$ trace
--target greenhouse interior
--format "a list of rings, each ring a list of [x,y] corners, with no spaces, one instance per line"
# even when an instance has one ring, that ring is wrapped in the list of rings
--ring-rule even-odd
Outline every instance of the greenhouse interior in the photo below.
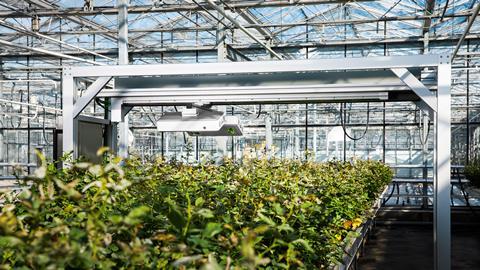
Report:
[[[0,9],[0,269],[412,269],[480,269],[480,18],[480,0],[25,0],[1,0]]]

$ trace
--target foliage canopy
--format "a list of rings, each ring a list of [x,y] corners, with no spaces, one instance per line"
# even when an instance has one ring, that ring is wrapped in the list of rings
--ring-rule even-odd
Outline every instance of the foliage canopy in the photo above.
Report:
[[[5,269],[195,269],[253,269],[324,268],[340,259],[345,239],[354,236],[354,231],[365,219],[369,209],[383,187],[391,181],[392,173],[388,167],[377,161],[362,161],[317,163],[274,159],[248,159],[239,164],[226,159],[222,165],[206,163],[193,165],[157,160],[146,163],[134,158],[122,162],[117,158],[109,157],[103,165],[77,162],[68,169],[58,170],[42,158],[43,164],[29,180],[30,187],[22,191],[3,194],[4,203],[0,215],[0,268]]]

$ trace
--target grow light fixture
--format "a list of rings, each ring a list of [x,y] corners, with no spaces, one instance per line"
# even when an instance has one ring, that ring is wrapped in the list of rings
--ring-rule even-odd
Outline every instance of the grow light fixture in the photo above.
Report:
[[[191,109],[186,109],[181,112],[165,112],[157,122],[157,130],[163,132],[186,132],[192,136],[242,136],[242,130],[239,119],[234,116],[227,116],[222,112],[196,108]]]

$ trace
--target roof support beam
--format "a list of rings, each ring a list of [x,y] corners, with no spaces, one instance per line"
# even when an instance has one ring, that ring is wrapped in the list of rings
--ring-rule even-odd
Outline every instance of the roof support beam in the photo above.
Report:
[[[18,32],[24,34],[41,39],[43,39],[51,41],[74,49],[100,57],[111,61],[115,61],[114,59],[97,53],[77,46],[68,43],[51,37],[47,35],[42,34],[25,29],[22,28],[9,23],[5,21],[0,19],[0,26],[2,26]]]
[[[249,23],[253,25],[257,25],[260,24],[260,23],[256,17],[247,9],[243,9],[245,10],[240,10],[239,15],[243,18]],[[274,39],[274,37],[271,32],[267,29],[263,28],[260,26],[255,26],[254,29],[263,36],[265,40],[269,40]]]
[[[271,47],[266,44],[259,39],[252,33],[247,29],[244,27],[237,21],[232,17],[226,13],[225,12],[224,10],[217,5],[211,0],[206,0],[210,5],[212,7],[216,10],[223,16],[232,23],[245,33],[248,36],[257,42],[260,46],[264,48],[274,56],[279,59],[282,60],[282,56],[277,53],[273,50],[272,51]]]
[[[467,26],[462,36],[458,42],[456,47],[455,48],[453,53],[452,54],[451,59],[452,63],[457,54],[459,50],[462,43],[469,32],[480,10],[480,3],[478,3],[470,18]]]
[[[433,14],[435,5],[435,0],[427,0],[425,4],[425,16],[429,16]],[[431,24],[431,18],[427,18],[429,19],[424,20],[423,29],[423,35],[424,35],[429,32]]]
[[[109,29],[88,19],[77,16],[66,16],[62,14],[58,14],[54,16],[59,16],[67,19],[80,25],[83,25],[89,27],[93,29],[106,30],[107,32],[108,33],[102,34],[107,38],[111,40],[116,41],[117,41],[118,37],[116,34],[108,32]],[[60,10],[61,8],[60,6],[47,2],[43,0],[24,0],[27,2],[42,8],[52,10]],[[133,46],[139,47],[139,44],[132,43],[132,47]],[[114,8],[116,12],[114,13],[117,14],[118,12],[118,8]],[[35,14],[34,15],[41,17],[39,15]]]
[[[389,44],[400,44],[411,45],[417,43],[419,47],[424,40],[423,37],[416,36],[418,37],[404,38],[372,39],[365,39],[342,41],[344,40],[334,41],[304,42],[302,43],[287,43],[273,44],[272,48],[277,50],[288,49],[319,48],[349,45]],[[143,55],[171,52],[214,52],[217,48],[213,45],[200,45],[196,46],[166,47],[129,48],[129,53],[134,54],[145,54]],[[41,56],[45,53],[31,52],[0,52],[1,57]],[[246,44],[242,45],[230,46],[238,51],[246,52],[263,48],[256,44]],[[429,41],[430,43],[440,41],[458,41],[461,36],[445,36],[443,37],[430,37]],[[117,50],[107,49],[99,49],[95,52],[105,55],[117,55]],[[75,50],[67,51],[64,50],[63,53],[73,56],[86,56],[87,54]],[[465,39],[472,40],[480,40],[480,34],[470,34],[465,37]]]
[[[340,20],[313,20],[324,12],[313,15],[313,16],[301,21],[288,23],[289,22],[279,23],[267,23],[245,24],[242,27],[249,28],[269,28],[267,27],[276,28],[282,28],[272,33],[276,35],[293,27],[310,26],[336,25],[351,24],[364,24],[391,21],[412,21],[434,19],[439,18],[441,15],[435,15],[427,16],[423,15],[419,16],[394,16],[375,19],[364,17],[356,19]],[[206,31],[216,31],[216,26],[201,26],[193,27],[189,26],[187,27],[156,27],[140,29],[129,29],[129,32],[142,33],[149,32],[153,33],[158,32],[183,32]],[[118,32],[114,29],[103,30],[97,29],[93,29],[91,30],[79,30],[77,31],[73,30],[41,32],[38,32],[44,35],[73,34],[104,34],[108,33],[112,34]],[[462,13],[450,14],[445,16],[446,18],[471,17],[472,12],[460,12]],[[0,33],[0,35],[4,36],[17,35],[12,33]],[[236,27],[232,25],[228,28],[235,29]],[[177,21],[175,19],[169,22],[169,23]]]
[[[116,15],[118,12],[117,8],[112,6],[96,7],[92,10],[85,10],[82,8],[73,8],[61,9],[41,6],[41,9],[34,10],[30,14],[19,11],[12,11],[4,10],[0,11],[0,17],[7,17],[11,18],[16,17],[30,17],[34,15],[41,17],[56,16],[68,17],[73,16],[90,16],[102,14],[105,15]],[[294,1],[288,0],[266,0],[262,1],[240,0],[229,3],[229,7],[233,9],[258,8],[267,7],[280,7],[298,5],[308,5],[329,4],[342,3],[346,1],[342,0],[298,0]],[[129,7],[128,12],[131,14],[140,14],[148,12],[152,13],[173,12],[188,11],[188,12],[205,10],[213,10],[215,9],[207,4],[201,4],[201,6],[194,4],[186,4],[167,4],[159,7],[155,7],[151,5],[135,6]],[[376,0],[357,0],[357,2],[372,2]]]

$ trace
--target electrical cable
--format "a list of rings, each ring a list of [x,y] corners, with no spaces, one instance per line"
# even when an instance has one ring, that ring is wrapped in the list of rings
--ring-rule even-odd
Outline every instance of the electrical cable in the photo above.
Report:
[[[257,117],[257,120],[260,116],[262,112],[262,106],[263,105],[259,104],[259,109],[257,115],[256,119]]]
[[[395,191],[396,185],[394,184],[393,183],[392,188],[390,194],[388,195],[386,199],[383,200],[382,205],[383,206],[385,206],[387,202],[391,199],[392,196]]]
[[[343,111],[343,106],[347,104],[345,103],[341,103],[340,106],[340,115],[341,125],[345,135],[350,139],[354,141],[357,141],[363,139],[366,135],[369,128],[370,114],[370,106],[368,101],[367,104],[367,112],[366,127],[363,133],[360,137],[354,137],[349,134],[348,133],[346,129],[345,118],[344,120]]]
[[[379,135],[378,138],[377,142],[376,143],[372,142],[374,141],[370,142],[370,146],[371,148],[375,148],[380,145],[381,141],[382,143],[383,136]],[[378,134],[378,133],[379,132],[375,133]]]
[[[105,109],[105,102],[102,102],[100,99],[96,98],[95,99],[95,103],[101,107],[101,108]]]

